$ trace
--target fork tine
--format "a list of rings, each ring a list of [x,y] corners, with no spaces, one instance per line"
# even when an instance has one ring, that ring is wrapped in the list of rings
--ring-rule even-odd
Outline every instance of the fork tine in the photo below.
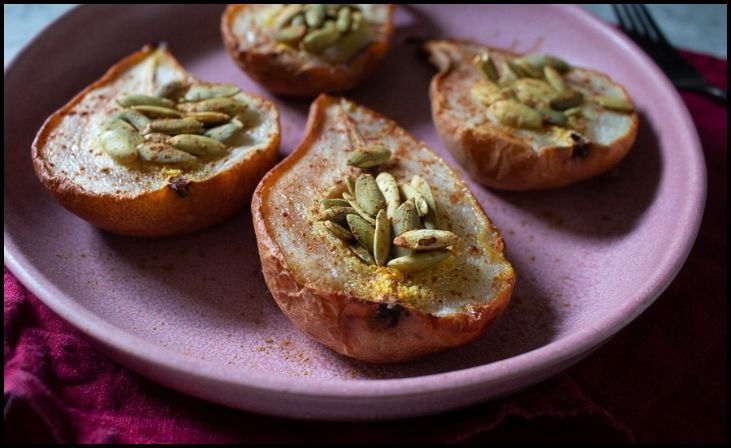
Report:
[[[624,17],[623,10],[619,8],[618,4],[611,4],[612,8],[622,30],[626,33],[632,33],[633,31],[629,24]]]
[[[648,29],[640,18],[634,4],[624,5],[624,10],[629,19],[631,23],[631,27],[640,38],[647,39],[652,39]]]
[[[670,45],[667,39],[650,14],[648,10],[644,4],[638,4],[636,10],[637,13],[645,23],[647,28],[652,30],[655,35],[657,40],[663,44]]]

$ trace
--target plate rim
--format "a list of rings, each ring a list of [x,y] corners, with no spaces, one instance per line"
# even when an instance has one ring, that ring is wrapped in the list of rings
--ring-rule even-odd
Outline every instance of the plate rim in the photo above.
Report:
[[[698,200],[689,202],[680,214],[695,225],[683,228],[667,248],[667,255],[642,286],[653,285],[650,289],[633,295],[624,308],[576,332],[532,350],[494,362],[459,370],[404,378],[339,380],[278,376],[221,365],[193,358],[160,346],[119,328],[76,303],[71,297],[63,293],[34,266],[15,243],[4,222],[4,263],[23,285],[66,322],[93,340],[114,348],[124,355],[177,373],[188,378],[204,378],[226,387],[251,388],[266,393],[282,393],[303,398],[314,397],[335,400],[394,398],[427,395],[504,382],[556,365],[590,350],[622,329],[654,302],[674,279],[684,264],[695,242],[702,220],[707,194],[707,176],[702,147],[691,116],[677,91],[656,64],[625,35],[576,5],[540,5],[553,9],[566,12],[574,18],[586,22],[617,45],[642,61],[660,85],[658,89],[669,94],[670,104],[680,118],[680,123],[687,133],[695,162],[694,183]],[[65,23],[99,5],[80,5],[64,13],[25,44],[5,67],[4,72],[6,77],[33,48]],[[510,370],[511,376],[503,375]]]

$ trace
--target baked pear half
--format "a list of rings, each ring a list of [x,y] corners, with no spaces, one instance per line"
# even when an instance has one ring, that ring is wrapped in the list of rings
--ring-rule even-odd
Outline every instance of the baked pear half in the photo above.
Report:
[[[228,6],[222,18],[221,29],[225,46],[233,59],[251,78],[275,94],[298,97],[314,97],[321,93],[349,90],[363,81],[372,73],[387,53],[392,32],[392,4],[345,4],[341,5],[319,4],[238,4]]]
[[[366,108],[339,97],[321,95],[311,105],[305,136],[296,150],[262,179],[252,199],[252,212],[265,281],[279,307],[300,330],[338,353],[371,363],[402,362],[467,343],[480,335],[505,310],[515,282],[514,270],[504,255],[504,241],[467,187],[446,163],[394,122]]]
[[[561,187],[593,177],[614,167],[629,151],[636,137],[638,120],[631,101],[624,88],[604,74],[593,70],[575,67],[555,56],[542,54],[521,55],[471,42],[451,40],[429,40],[423,46],[439,71],[430,83],[430,97],[434,123],[445,145],[476,182],[492,188],[511,190],[529,190]]]
[[[32,145],[33,166],[40,181],[64,207],[98,227],[120,234],[153,237],[191,232],[221,221],[247,204],[258,181],[276,162],[280,137],[279,115],[272,102],[241,92],[237,86],[204,82],[187,73],[165,47],[148,46],[113,65],[103,77],[86,88],[47,119],[37,134]]]

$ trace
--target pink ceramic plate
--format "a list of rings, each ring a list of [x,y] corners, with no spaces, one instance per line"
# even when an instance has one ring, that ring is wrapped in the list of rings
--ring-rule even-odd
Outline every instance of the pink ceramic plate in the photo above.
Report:
[[[234,219],[190,236],[153,240],[121,237],[98,230],[60,207],[37,182],[30,163],[30,144],[43,119],[104,72],[110,65],[148,42],[165,40],[187,69],[203,79],[234,83],[277,102],[283,117],[282,153],[289,153],[301,137],[309,104],[272,97],[239,71],[222,48],[218,28],[221,6],[92,6],[75,9],[47,29],[18,56],[5,74],[5,261],[12,271],[54,311],[89,336],[100,348],[121,363],[165,385],[208,400],[263,413],[308,418],[367,419],[417,415],[449,409],[504,394],[540,381],[578,361],[630,322],[657,298],[679,270],[696,236],[705,199],[705,168],[695,129],[678,95],[652,62],[621,35],[575,7],[539,6],[431,6],[398,8],[392,52],[372,78],[349,96],[392,118],[428,144],[454,166],[453,160],[443,149],[432,124],[427,92],[433,70],[420,59],[410,38],[428,36],[468,38],[521,51],[543,51],[560,55],[575,64],[605,71],[628,88],[641,114],[638,140],[617,174],[557,191],[534,193],[500,193],[470,184],[479,201],[503,233],[519,279],[505,315],[485,335],[469,345],[416,362],[384,366],[368,365],[339,356],[299,333],[276,307],[263,282],[248,206]]]

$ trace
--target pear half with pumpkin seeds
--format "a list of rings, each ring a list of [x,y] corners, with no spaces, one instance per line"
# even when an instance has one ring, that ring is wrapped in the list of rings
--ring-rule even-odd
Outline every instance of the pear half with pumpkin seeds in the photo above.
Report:
[[[312,98],[321,93],[347,91],[367,79],[384,58],[388,50],[393,29],[392,18],[394,6],[389,4],[234,4],[228,6],[222,17],[221,30],[224,44],[229,54],[241,69],[257,82],[275,94],[298,97]]]
[[[508,302],[516,279],[513,269],[505,257],[503,240],[472,194],[456,173],[428,148],[392,121],[368,109],[338,97],[322,95],[312,103],[305,134],[296,150],[263,178],[253,196],[252,213],[264,277],[276,303],[299,329],[336,352],[356,359],[377,363],[405,361],[464,344],[478,337],[501,314]],[[336,233],[331,231],[321,208],[341,203],[327,198],[351,197],[346,179],[369,175],[375,177],[387,171],[399,185],[417,177],[429,185],[440,228],[455,235],[448,248],[416,253],[402,257],[390,248],[392,262],[382,265],[387,254],[382,250],[369,251],[371,240],[354,242],[343,226],[354,224],[370,226],[351,211]],[[388,162],[377,167],[358,168],[348,163],[352,150],[374,144],[387,146],[392,155]],[[383,224],[377,222],[375,244],[386,234],[391,241],[400,234],[392,218],[385,218],[389,202],[396,201],[397,187],[391,185],[388,201],[381,204],[377,220],[389,219],[396,233],[377,231]],[[416,224],[420,220],[410,199],[401,196],[398,200],[411,208]]]
[[[191,232],[221,221],[242,208],[248,201],[257,183],[276,160],[280,138],[279,114],[271,102],[242,92],[235,86],[209,83],[198,80],[186,72],[166,48],[148,46],[115,64],[99,79],[82,91],[47,119],[37,134],[32,146],[32,158],[35,171],[41,182],[64,207],[96,226],[121,234],[143,236],[161,236]],[[201,92],[208,96],[227,95],[222,99],[216,98],[198,102]],[[211,106],[216,106],[217,111],[199,112]],[[185,99],[186,91],[199,96]]]
[[[511,190],[527,190],[557,188],[591,178],[612,168],[628,153],[636,137],[638,118],[626,89],[599,71],[576,67],[556,56],[541,54],[521,55],[472,42],[457,40],[429,40],[423,46],[439,71],[431,80],[430,93],[433,121],[445,145],[475,181],[492,188]]]

